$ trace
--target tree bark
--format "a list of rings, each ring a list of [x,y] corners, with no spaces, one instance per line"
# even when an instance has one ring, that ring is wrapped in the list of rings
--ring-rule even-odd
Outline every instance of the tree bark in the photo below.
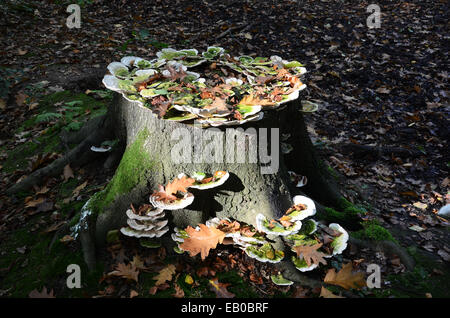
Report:
[[[138,204],[148,201],[148,195],[156,189],[158,184],[164,185],[181,173],[189,175],[197,171],[213,173],[218,170],[224,170],[230,172],[230,177],[221,187],[208,190],[191,190],[195,197],[194,203],[184,209],[172,211],[173,225],[182,228],[188,225],[195,226],[211,217],[228,218],[255,225],[256,215],[262,212],[268,219],[279,218],[292,204],[292,196],[299,190],[291,185],[287,171],[291,169],[308,177],[308,185],[305,189],[307,194],[319,201],[334,205],[340,197],[335,187],[331,186],[325,178],[324,170],[320,165],[308,135],[298,99],[277,110],[267,110],[262,120],[248,123],[233,131],[241,142],[254,127],[257,135],[252,135],[253,141],[258,141],[257,162],[251,162],[247,155],[245,163],[228,162],[227,128],[235,129],[240,127],[232,126],[204,129],[182,123],[159,119],[148,109],[134,102],[128,101],[117,94],[109,110],[116,137],[129,147],[143,130],[147,132],[142,150],[154,164],[151,172],[147,177],[147,184],[138,186],[128,193],[119,195],[114,202],[99,215],[96,222],[95,240],[98,245],[103,245],[108,231],[126,224],[125,212],[130,203]],[[196,155],[200,145],[207,146],[213,138],[223,141],[223,162],[195,162],[200,161]],[[181,135],[191,141],[190,146],[183,149],[192,151],[192,162],[174,162],[171,151],[180,144],[178,129],[182,129]],[[275,155],[270,148],[272,143],[279,154],[279,168],[272,173],[262,174],[261,154]],[[293,151],[285,156],[281,152],[279,139],[270,128],[279,129],[279,133],[291,135],[288,141],[293,147]],[[266,145],[261,145],[265,128],[269,139]],[[245,147],[246,154],[254,149],[246,142]]]

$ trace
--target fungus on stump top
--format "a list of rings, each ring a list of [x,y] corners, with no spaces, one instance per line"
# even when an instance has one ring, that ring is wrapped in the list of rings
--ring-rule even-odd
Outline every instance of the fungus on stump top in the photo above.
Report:
[[[108,117],[115,136],[127,146],[124,156],[112,182],[116,183],[122,180],[139,180],[135,185],[107,187],[104,192],[114,189],[128,189],[117,193],[104,193],[99,197],[115,198],[100,210],[93,222],[89,235],[96,245],[103,245],[107,231],[126,225],[127,219],[124,212],[130,204],[148,199],[148,193],[182,173],[193,176],[196,172],[228,171],[229,180],[219,187],[204,191],[192,190],[195,196],[193,203],[181,210],[172,211],[172,222],[178,227],[195,226],[214,216],[233,219],[256,226],[256,217],[259,213],[269,219],[278,218],[292,205],[292,197],[297,188],[290,181],[288,169],[308,177],[308,185],[323,201],[340,198],[339,194],[327,190],[331,185],[320,176],[322,172],[309,139],[298,99],[300,91],[306,87],[299,78],[307,70],[297,61],[286,61],[276,56],[268,58],[244,56],[233,58],[220,47],[210,47],[200,55],[196,49],[182,50],[164,49],[157,53],[157,58],[150,60],[129,56],[108,65],[109,74],[104,76],[103,83],[109,89],[118,92],[108,111]],[[120,168],[127,165],[125,158],[134,157],[127,152],[137,149],[146,159],[144,184],[136,176],[142,173],[137,166],[129,170]],[[229,126],[242,126],[229,132]],[[117,176],[118,171],[126,174]]]

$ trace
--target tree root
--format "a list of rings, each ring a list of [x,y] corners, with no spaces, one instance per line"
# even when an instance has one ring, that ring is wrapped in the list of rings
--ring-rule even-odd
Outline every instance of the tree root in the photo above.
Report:
[[[99,154],[90,150],[90,146],[99,144],[102,141],[108,138],[111,133],[110,129],[105,129],[106,116],[103,116],[99,119],[94,117],[94,124],[86,124],[87,128],[82,132],[88,136],[73,149],[68,152],[67,154],[44,167],[35,171],[22,181],[14,185],[5,192],[10,195],[11,195],[21,191],[25,191],[31,188],[33,185],[38,184],[46,177],[54,177],[60,175],[67,164],[75,163],[78,165],[82,165],[92,161],[94,159],[99,156]]]
[[[400,246],[390,241],[370,241],[357,239],[353,237],[350,237],[349,240],[350,243],[360,247],[368,248],[391,255],[397,255],[405,266],[408,271],[412,271],[415,266],[415,262],[413,258]]]
[[[81,230],[79,234],[80,242],[82,246],[83,256],[85,262],[89,270],[90,271],[95,270],[94,269],[96,265],[96,246],[90,229],[86,229],[88,230]]]

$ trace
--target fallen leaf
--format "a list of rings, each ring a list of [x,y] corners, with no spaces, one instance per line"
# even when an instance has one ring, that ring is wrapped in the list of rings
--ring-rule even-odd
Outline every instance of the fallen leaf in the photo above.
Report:
[[[89,181],[86,181],[74,189],[72,193],[74,197],[77,197],[79,194],[81,190],[82,190],[87,186],[88,182]]]
[[[255,106],[253,105],[267,106],[271,106],[275,105],[275,103],[269,100],[261,99],[254,96],[252,95],[254,94],[250,94],[245,96],[244,97],[239,103],[240,105]]]
[[[256,275],[255,273],[251,273],[249,277],[250,281],[251,281],[257,284],[263,284],[263,280],[262,280],[261,276]]]
[[[45,199],[42,197],[40,197],[34,200],[29,201],[25,204],[25,208],[31,208],[35,207],[40,204],[44,202]]]
[[[210,285],[210,290],[211,290],[216,294],[217,298],[234,298],[235,296],[236,295],[232,293],[227,290],[227,287],[231,284],[224,284],[219,282],[217,278],[212,278],[214,279],[209,280]]]
[[[175,178],[172,182],[168,182],[165,188],[159,184],[159,191],[155,191],[152,195],[156,197],[156,200],[166,202],[166,203],[177,199],[175,195],[178,191],[183,192],[188,192],[187,189],[190,186],[194,184],[195,180],[192,178],[188,178],[186,175],[181,178]]]
[[[136,267],[131,264],[125,265],[124,263],[120,263],[116,265],[115,269],[116,270],[109,273],[108,274],[108,275],[117,276],[128,279],[133,280],[137,282],[138,280],[139,271],[136,268]]]
[[[365,274],[363,272],[359,272],[353,273],[353,267],[351,262],[348,263],[343,265],[341,270],[337,274],[335,269],[333,268],[328,271],[325,277],[324,282],[326,283],[340,286],[346,289],[354,288],[359,289],[362,287],[366,286]]]
[[[200,229],[201,230],[197,231],[193,228],[189,226],[186,229],[187,234],[189,235],[180,246],[180,248],[184,250],[189,252],[191,257],[200,253],[203,261],[209,253],[210,249],[216,248],[217,244],[222,243],[225,236],[225,233],[217,229],[212,227],[210,228],[203,224],[199,224]]]
[[[412,225],[414,226],[409,227],[409,229],[414,231],[419,232],[424,231],[425,229],[417,225]]]
[[[175,290],[175,293],[171,295],[176,298],[183,298],[185,295],[184,290],[180,288],[178,284],[175,284],[174,286]]]
[[[45,194],[49,191],[49,190],[50,189],[45,186],[43,187],[36,192],[36,195]]]
[[[422,210],[425,210],[426,209],[428,205],[421,202],[417,202],[413,203],[413,206]]]
[[[169,265],[161,270],[158,275],[153,278],[157,280],[156,281],[155,285],[158,286],[166,282],[166,281],[170,281],[172,280],[172,276],[174,275],[176,271],[176,267],[172,264],[169,264]]]
[[[229,109],[227,108],[225,99],[223,99],[218,97],[214,99],[213,103],[205,107],[204,108],[204,109],[213,110],[216,112],[214,113],[220,114],[229,113]]]
[[[377,89],[376,92],[382,94],[389,94],[391,91],[385,87],[381,87]]]
[[[38,292],[37,289],[35,289],[30,292],[28,296],[30,298],[56,298],[54,295],[53,289],[49,292],[47,292],[47,288],[44,286],[41,292]]]
[[[133,298],[139,295],[139,293],[137,291],[133,290],[132,291],[131,289],[129,298]]]
[[[324,243],[319,243],[312,246],[297,246],[292,249],[296,252],[298,257],[303,257],[303,258],[309,267],[312,263],[315,264],[319,265],[320,263],[324,264],[328,264],[324,258],[325,254],[317,251],[323,244]]]
[[[188,285],[192,285],[194,282],[194,281],[191,275],[186,275],[185,279],[185,283],[190,284]]]
[[[42,232],[43,233],[49,233],[53,232],[57,230],[65,224],[68,222],[66,221],[61,221],[51,226]]]
[[[297,286],[294,291],[292,295],[292,298],[307,298],[306,294],[310,291],[309,290],[301,286]]]
[[[18,106],[23,106],[25,102],[28,97],[29,96],[25,94],[21,91],[15,95],[15,99]]]
[[[196,274],[200,277],[215,276],[215,271],[205,266],[200,268],[196,271]]]
[[[158,289],[158,287],[156,286],[154,286],[149,289],[149,294],[151,295],[155,295],[157,293]]]
[[[65,243],[66,244],[75,240],[73,237],[69,235],[67,235],[63,236],[59,241],[62,243]]]
[[[68,181],[70,178],[74,178],[74,175],[72,170],[69,164],[68,164],[64,167],[63,174],[64,178],[64,182]]]
[[[320,296],[318,297],[329,298],[344,298],[346,297],[339,296],[334,294],[330,291],[327,289],[323,287],[322,286]]]

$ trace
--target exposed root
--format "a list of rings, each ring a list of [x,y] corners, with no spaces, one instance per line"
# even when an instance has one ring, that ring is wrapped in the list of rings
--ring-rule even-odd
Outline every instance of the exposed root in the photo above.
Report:
[[[87,266],[89,270],[90,271],[94,270],[96,263],[96,248],[95,243],[91,234],[91,232],[88,228],[88,230],[81,230],[79,234],[81,245],[82,245],[83,257]]]
[[[98,144],[108,138],[111,133],[110,129],[105,128],[106,117],[102,117],[100,121],[96,120],[96,130],[93,125],[88,124],[90,133],[84,140],[73,149],[69,151],[66,155],[54,161],[48,165],[31,173],[29,176],[20,182],[14,185],[5,192],[10,195],[11,195],[21,191],[25,191],[29,189],[34,185],[38,184],[47,177],[53,177],[61,175],[64,168],[67,164],[71,164],[82,165],[88,163],[100,155],[94,152],[90,151],[90,146]]]
[[[93,133],[102,126],[105,120],[106,116],[104,115],[93,118],[84,124],[80,130],[76,132],[69,132],[65,130],[61,130],[60,137],[61,141],[67,146],[71,144],[78,144],[89,137]]]
[[[408,271],[412,271],[415,266],[415,262],[413,258],[400,246],[391,241],[370,241],[357,239],[353,237],[350,237],[349,240],[350,243],[360,247],[368,248],[391,255],[397,255],[400,259],[403,264],[404,264]]]

